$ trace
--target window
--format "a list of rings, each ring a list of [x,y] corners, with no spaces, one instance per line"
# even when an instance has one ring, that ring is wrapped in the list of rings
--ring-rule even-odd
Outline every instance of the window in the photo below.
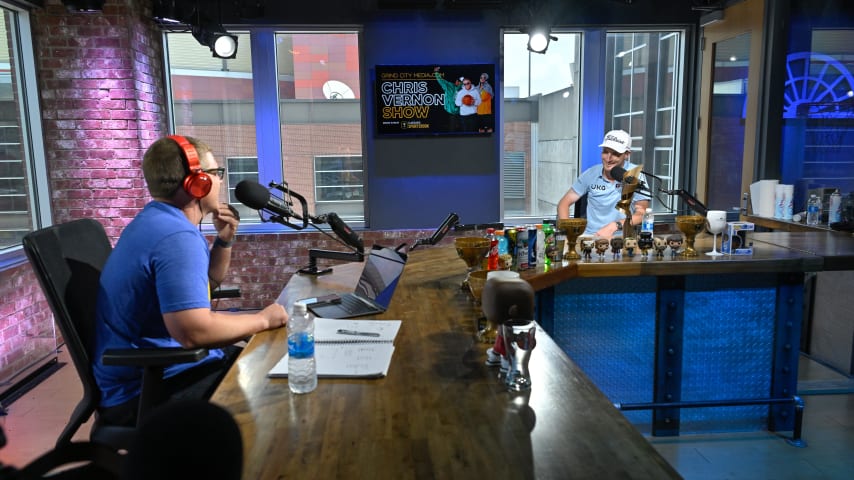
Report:
[[[227,169],[223,199],[241,210],[244,224],[260,222],[258,215],[238,202],[234,196],[234,187],[242,180],[256,181],[266,187],[271,182],[285,182],[292,191],[306,197],[309,216],[334,211],[349,221],[364,221],[364,191],[360,87],[359,38],[357,32],[277,32],[264,29],[238,35],[239,48],[235,59],[216,59],[188,33],[167,33],[168,65],[171,83],[172,115],[175,133],[197,137],[210,145],[221,166]]]
[[[20,255],[18,247],[27,233],[48,223],[50,218],[46,181],[46,174],[40,125],[36,122],[31,125],[26,121],[30,118],[39,118],[33,61],[34,57],[31,42],[21,40],[31,38],[27,13],[0,2],[0,262],[12,261]]]
[[[505,33],[503,37],[504,78],[503,89],[503,208],[505,222],[530,222],[555,217],[557,203],[584,167],[599,162],[598,158],[581,158],[581,138],[591,145],[594,138],[597,144],[606,130],[620,128],[632,134],[632,158],[635,163],[644,164],[644,170],[660,178],[660,188],[675,189],[680,170],[679,147],[679,126],[682,114],[680,99],[682,95],[684,44],[683,31],[609,32],[602,30],[591,30],[583,35],[593,39],[586,43],[581,33],[554,33],[557,41],[552,41],[545,54],[530,53],[525,47],[529,36],[519,33]],[[582,86],[581,78],[588,76],[605,79],[604,85]],[[657,211],[664,211],[675,200],[665,196],[661,205],[655,199],[652,204]],[[605,42],[606,62],[602,58],[600,47]],[[588,118],[602,118],[601,122],[589,122]],[[583,111],[585,120],[583,126],[580,120]],[[657,190],[658,180],[651,186]],[[589,144],[583,149],[590,153]]]
[[[355,218],[360,219],[363,214],[364,184],[362,156],[317,156],[314,163],[315,183],[316,214],[334,212],[343,218]]]
[[[678,152],[679,126],[683,55],[684,46],[681,31],[652,32],[611,32],[607,34],[607,57],[612,60],[608,63],[606,89],[606,129],[623,129],[632,135],[632,151],[631,160],[636,164],[643,164],[643,170],[659,178],[648,178],[654,190],[679,188],[676,184],[680,174]],[[656,212],[669,212],[675,209],[677,197],[653,196],[652,206]]]
[[[176,134],[196,137],[210,146],[219,164],[226,168],[225,188],[221,189],[221,201],[235,204],[241,210],[241,217],[251,221],[258,218],[257,214],[237,202],[233,192],[237,183],[245,177],[258,182],[258,174],[251,49],[248,34],[238,34],[239,51],[235,59],[212,58],[208,48],[199,44],[190,33],[166,33],[166,43],[170,85],[171,108],[170,113]],[[244,161],[247,157],[255,160],[248,163]]]
[[[305,196],[312,214],[335,212],[348,222],[364,220],[364,180],[363,173],[361,99],[358,35],[353,32],[316,33],[312,32],[289,33],[281,32],[276,35],[277,78],[280,97],[281,144],[282,168],[291,188]]]
[[[577,174],[579,162],[578,149],[581,88],[576,81],[580,72],[581,33],[552,33],[559,39],[551,42],[545,55],[527,51],[528,34],[506,33],[504,37],[503,122],[503,207],[505,222],[517,219],[521,222],[555,217],[557,203]]]

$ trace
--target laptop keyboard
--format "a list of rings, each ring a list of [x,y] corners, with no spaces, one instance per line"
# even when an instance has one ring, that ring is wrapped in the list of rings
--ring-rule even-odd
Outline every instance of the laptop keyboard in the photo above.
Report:
[[[352,295],[343,295],[341,298],[341,306],[349,313],[353,315],[367,314],[376,312],[376,308],[364,302]]]

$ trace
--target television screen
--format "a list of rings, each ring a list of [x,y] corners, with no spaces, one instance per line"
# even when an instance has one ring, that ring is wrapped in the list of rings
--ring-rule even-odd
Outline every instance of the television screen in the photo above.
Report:
[[[470,64],[466,65],[428,65],[376,66],[375,98],[376,104],[376,131],[378,135],[420,135],[461,134],[490,135],[495,129],[494,113],[495,105],[494,64]]]

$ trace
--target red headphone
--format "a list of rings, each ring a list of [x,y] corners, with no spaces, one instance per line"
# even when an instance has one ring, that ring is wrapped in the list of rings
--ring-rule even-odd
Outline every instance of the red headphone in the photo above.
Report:
[[[188,165],[189,173],[184,179],[182,184],[185,191],[194,198],[199,199],[205,197],[210,191],[212,187],[212,180],[210,176],[202,170],[200,163],[199,156],[195,148],[185,137],[177,135],[170,135],[169,138],[173,139],[179,146]]]

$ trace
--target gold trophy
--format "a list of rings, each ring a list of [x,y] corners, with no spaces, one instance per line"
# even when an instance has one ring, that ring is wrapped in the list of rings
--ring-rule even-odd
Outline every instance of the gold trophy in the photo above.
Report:
[[[483,264],[484,258],[489,251],[491,245],[489,239],[484,237],[457,237],[455,240],[455,247],[458,255],[466,264],[468,268],[466,279],[462,283],[461,288],[468,289],[468,279],[472,271],[480,270]]]
[[[698,215],[680,215],[675,217],[677,228],[685,235],[685,247],[680,254],[681,256],[690,257],[699,256],[694,248],[695,236],[705,228],[705,217]]]
[[[624,173],[622,180],[621,178],[622,185],[621,200],[616,204],[615,208],[625,215],[625,219],[623,229],[623,237],[634,237],[634,228],[631,222],[632,215],[631,208],[632,199],[635,192],[640,186],[639,176],[642,170],[643,165],[639,165]]]
[[[585,230],[587,223],[587,218],[570,218],[568,219],[559,219],[557,222],[557,228],[560,230],[565,232],[567,245],[568,245],[568,254],[565,258],[569,260],[578,260],[580,257],[576,250],[577,239]]]

